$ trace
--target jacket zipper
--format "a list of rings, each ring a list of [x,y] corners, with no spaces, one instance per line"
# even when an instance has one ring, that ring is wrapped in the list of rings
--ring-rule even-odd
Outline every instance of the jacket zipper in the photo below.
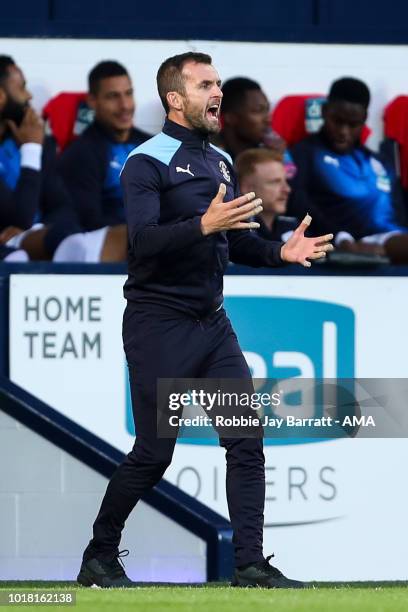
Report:
[[[217,249],[217,240],[216,235],[213,239],[212,251],[213,253],[213,269],[209,271],[210,282],[213,287],[216,283],[217,289],[220,282],[220,276],[222,276],[222,272],[220,268],[219,270],[220,264]],[[202,142],[202,151],[203,157],[208,168],[210,172],[210,176],[212,175],[213,171],[208,162],[206,152],[206,142],[204,139]]]

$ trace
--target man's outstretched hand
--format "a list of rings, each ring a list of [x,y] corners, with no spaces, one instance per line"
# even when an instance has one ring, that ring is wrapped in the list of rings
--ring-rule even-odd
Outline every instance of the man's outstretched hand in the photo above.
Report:
[[[308,261],[318,259],[325,257],[327,252],[335,249],[330,242],[333,238],[333,234],[329,234],[322,236],[310,238],[303,236],[310,224],[312,219],[308,214],[303,220],[285,244],[281,247],[281,256],[282,260],[291,263],[299,263],[306,267],[310,267],[312,262]]]
[[[263,200],[256,198],[255,192],[251,192],[227,202],[223,202],[226,192],[226,188],[225,184],[221,183],[218,192],[211,202],[206,212],[201,219],[201,230],[203,235],[207,235],[218,232],[231,230],[252,229],[259,228],[260,224],[250,219],[260,213],[263,209],[261,205]]]

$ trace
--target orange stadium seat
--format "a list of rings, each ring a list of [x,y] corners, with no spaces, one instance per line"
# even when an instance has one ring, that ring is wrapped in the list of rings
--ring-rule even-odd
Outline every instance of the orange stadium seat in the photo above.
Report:
[[[55,137],[60,152],[73,140],[81,134],[84,130],[93,120],[93,112],[86,103],[86,93],[82,92],[62,92],[49,100],[43,110],[43,116],[47,124],[48,132]]]

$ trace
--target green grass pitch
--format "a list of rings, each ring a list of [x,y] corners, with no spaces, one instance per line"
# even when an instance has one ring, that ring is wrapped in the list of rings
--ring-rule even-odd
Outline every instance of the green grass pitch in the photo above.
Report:
[[[301,590],[236,589],[222,584],[211,584],[190,586],[160,585],[153,586],[145,584],[131,589],[87,589],[79,586],[75,583],[41,582],[0,582],[0,592],[7,590],[23,592],[39,590],[57,592],[76,591],[76,606],[57,605],[41,605],[37,604],[34,608],[59,611],[65,610],[92,612],[96,611],[135,612],[141,611],[152,612],[309,612],[408,612],[408,582],[390,583],[312,583],[309,589]],[[29,608],[33,610],[33,606],[13,604],[2,609],[23,610]]]

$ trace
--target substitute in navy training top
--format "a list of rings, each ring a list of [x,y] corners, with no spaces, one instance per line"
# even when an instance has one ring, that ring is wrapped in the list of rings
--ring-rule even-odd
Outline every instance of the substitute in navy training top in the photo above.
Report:
[[[138,145],[148,139],[150,135],[134,127],[133,123],[135,110],[134,90],[127,70],[116,61],[104,61],[97,64],[90,72],[88,78],[88,103],[95,112],[94,122],[62,154],[59,161],[59,169],[70,192],[82,225],[87,232],[107,226],[116,226],[125,223],[122,191],[120,183],[120,172],[130,152]]]
[[[324,123],[321,130],[294,146],[292,153],[298,169],[292,184],[293,190],[289,205],[289,212],[297,217],[308,211],[312,215],[318,232],[324,232],[330,227],[336,234],[336,245],[346,250],[357,253],[362,252],[384,253],[392,257],[400,252],[398,258],[404,255],[408,261],[408,238],[402,206],[400,186],[394,171],[380,156],[361,144],[361,133],[367,117],[370,95],[368,87],[360,80],[347,77],[335,81],[330,88],[327,102],[323,108]],[[395,247],[398,242],[397,253]]]
[[[238,197],[238,188],[230,159],[225,153],[210,145],[208,135],[219,130],[219,112],[222,95],[219,79],[208,55],[187,53],[166,60],[157,73],[159,93],[168,116],[161,133],[133,150],[125,165],[122,178],[129,234],[129,277],[125,287],[127,303],[123,321],[123,340],[128,365],[133,413],[137,435],[133,448],[111,479],[93,528],[93,537],[85,551],[78,579],[83,585],[122,586],[130,583],[117,561],[122,529],[129,514],[140,498],[160,480],[172,459],[177,433],[171,438],[157,436],[157,381],[164,378],[229,378],[241,380],[249,393],[253,391],[251,375],[230,322],[222,306],[222,278],[228,260],[259,266],[294,261],[309,265],[308,259],[322,257],[331,247],[329,237],[305,238],[306,220],[286,243],[265,241],[249,230],[260,225],[250,218],[262,211],[261,200],[252,192]],[[233,438],[220,434],[220,443],[226,450],[227,471],[226,484],[229,512],[234,534],[235,573],[234,584],[299,587],[301,583],[287,579],[264,558],[262,549],[265,482],[262,429],[257,428],[257,436]]]
[[[33,258],[51,258],[59,244],[70,234],[81,231],[78,218],[72,210],[72,202],[61,178],[56,171],[56,144],[53,138],[45,136],[43,122],[30,104],[32,96],[28,88],[23,71],[10,56],[0,55],[0,247],[0,259],[14,260],[16,246],[12,247],[10,243],[23,242],[23,230],[28,230],[36,223],[45,224],[46,228],[38,231],[36,241],[33,233],[23,246]]]

